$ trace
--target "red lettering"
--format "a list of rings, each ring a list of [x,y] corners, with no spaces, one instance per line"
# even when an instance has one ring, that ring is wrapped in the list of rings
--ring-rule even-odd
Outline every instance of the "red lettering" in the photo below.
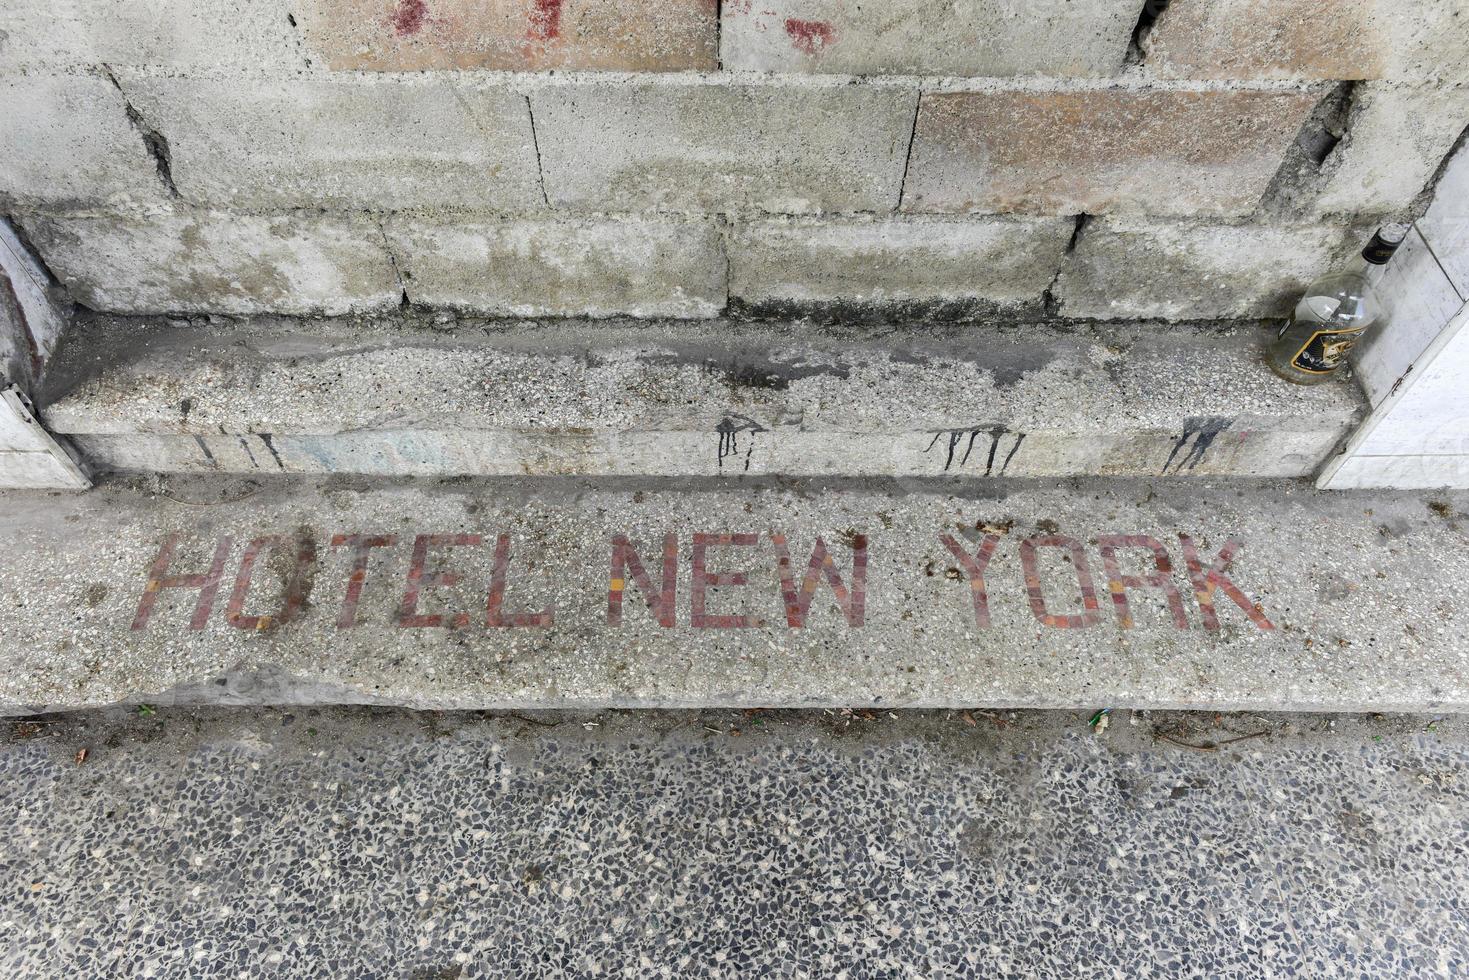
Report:
[[[793,47],[807,55],[815,55],[822,49],[833,44],[835,37],[835,30],[830,23],[821,21],[786,18],[784,22],[785,31],[791,38]]]
[[[350,545],[353,549],[353,558],[345,596],[336,623],[338,629],[349,629],[355,625],[359,601],[367,573],[371,549],[397,544],[397,537],[393,535],[367,536],[358,534],[345,535],[337,534],[331,540],[331,546],[335,548]]]
[[[167,574],[179,540],[179,535],[171,534],[166,537],[150,570],[148,579],[131,627],[135,631],[146,629],[159,593],[165,588],[199,589],[199,595],[189,628],[193,630],[202,630],[207,623],[221,580],[225,561],[232,547],[232,538],[219,538],[209,570],[203,574],[171,576]]]
[[[413,555],[407,579],[407,587],[401,603],[398,621],[399,627],[437,627],[443,624],[443,616],[438,614],[426,615],[417,613],[421,591],[442,587],[451,587],[460,581],[459,574],[448,572],[425,574],[425,566],[430,548],[477,546],[481,543],[481,536],[476,534],[455,534],[451,535],[418,535],[415,540]],[[452,626],[457,629],[469,624],[469,614],[461,612],[454,615]]]
[[[534,8],[529,14],[530,25],[527,36],[531,40],[553,40],[559,36],[561,27],[562,0],[534,0]]]
[[[227,605],[226,620],[230,626],[245,630],[266,630],[276,623],[287,623],[298,617],[306,599],[305,588],[308,573],[316,559],[315,547],[311,541],[303,538],[298,549],[291,538],[278,535],[258,537],[251,541],[244,552],[230,599]],[[294,553],[294,561],[282,607],[277,615],[243,615],[243,609],[251,583],[255,564],[260,553],[268,547]]]
[[[510,537],[505,534],[498,536],[490,590],[487,601],[487,625],[491,627],[550,627],[553,623],[553,610],[549,608],[537,613],[515,613],[505,614],[501,612],[505,592],[509,561]]]
[[[628,576],[640,591],[651,612],[662,627],[676,626],[677,539],[673,533],[664,536],[663,549],[662,587],[660,592],[654,592],[649,578],[634,548],[626,536],[618,535],[613,538],[613,546],[608,601],[608,625],[615,626],[621,625],[623,598]]]
[[[853,551],[852,588],[849,592],[839,574],[823,540],[818,537],[799,591],[794,584],[789,553],[785,536],[773,532],[769,535],[775,545],[788,625],[792,628],[803,628],[815,590],[824,575],[834,594],[838,605],[850,626],[861,627],[864,621],[865,602],[866,536],[854,534]]]
[[[390,18],[393,27],[398,36],[404,37],[414,35],[420,30],[427,19],[427,8],[425,0],[399,0]]]
[[[1219,622],[1213,599],[1215,589],[1221,590],[1241,608],[1252,622],[1261,630],[1274,630],[1274,626],[1265,616],[1262,610],[1245,595],[1225,573],[1242,542],[1229,538],[1206,574],[1203,569],[1193,542],[1189,535],[1179,534],[1190,578],[1205,629],[1220,630]]]
[[[1098,538],[1099,547],[1108,581],[1108,588],[1121,629],[1131,629],[1134,623],[1126,593],[1126,589],[1156,588],[1164,591],[1175,626],[1180,629],[1189,629],[1189,624],[1180,594],[1172,579],[1171,560],[1164,546],[1157,539],[1144,535],[1105,535]],[[1122,575],[1116,551],[1121,548],[1146,548],[1152,551],[1156,572],[1144,576]]]
[[[977,626],[985,629],[991,625],[984,574],[1000,540],[998,535],[986,534],[976,554],[971,557],[962,545],[946,532],[940,535],[941,540],[958,561],[969,583]]]
[[[1057,628],[1083,628],[1096,625],[1101,619],[1098,601],[1082,544],[1073,538],[1052,535],[1029,538],[1020,544],[1020,553],[1030,606],[1035,618],[1045,626]],[[1044,547],[1062,548],[1066,550],[1076,577],[1085,613],[1079,615],[1054,615],[1049,613],[1040,579],[1036,551]]]
[[[700,628],[743,628],[764,625],[754,617],[739,615],[714,615],[706,613],[706,593],[708,587],[725,586],[742,586],[746,584],[747,572],[713,574],[706,571],[705,565],[706,549],[710,546],[752,546],[758,543],[758,534],[713,534],[695,533],[693,537],[693,570],[691,592],[691,625]]]

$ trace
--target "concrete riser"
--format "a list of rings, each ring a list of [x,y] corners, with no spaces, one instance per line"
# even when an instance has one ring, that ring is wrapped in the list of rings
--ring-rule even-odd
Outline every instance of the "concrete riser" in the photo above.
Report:
[[[803,431],[783,428],[727,432],[651,431],[602,435],[572,432],[390,431],[293,435],[90,435],[72,440],[93,466],[103,471],[259,475],[340,473],[385,476],[520,476],[524,475],[663,476],[739,476],[746,475],[934,477],[1169,476],[1309,477],[1351,429],[1327,424],[1313,431],[1251,432],[1247,421],[1236,431],[1203,428],[1140,432],[1014,432],[1003,426],[936,431],[884,432]]]

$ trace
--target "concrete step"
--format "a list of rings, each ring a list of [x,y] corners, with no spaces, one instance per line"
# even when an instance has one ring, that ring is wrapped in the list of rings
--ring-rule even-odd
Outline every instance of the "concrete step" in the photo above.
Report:
[[[1313,474],[1361,417],[1364,405],[1349,382],[1304,389],[1278,381],[1261,362],[1265,328],[1154,324],[819,328],[809,324],[547,322],[410,331],[399,321],[262,320],[222,325],[98,317],[79,324],[53,363],[42,415],[53,431],[68,435],[98,469],[119,471],[456,475],[735,475],[746,474],[928,476],[1213,475],[1287,477]]]
[[[1469,710],[1469,494],[1316,492],[1299,483],[1152,479],[1043,482],[573,479],[377,481],[343,478],[115,480],[81,496],[10,493],[0,498],[0,705],[9,712],[144,703],[365,703],[437,708],[726,706],[977,706],[1349,710]]]

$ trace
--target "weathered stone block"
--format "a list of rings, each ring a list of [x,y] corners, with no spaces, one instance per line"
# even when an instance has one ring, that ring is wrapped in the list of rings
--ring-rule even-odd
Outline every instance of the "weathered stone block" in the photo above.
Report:
[[[37,65],[50,67],[99,65],[205,69],[221,66],[291,70],[307,67],[287,0],[7,0],[0,8],[0,64]]]
[[[820,85],[800,87],[680,82],[621,85],[576,84],[543,88],[531,94],[547,192],[553,206],[592,210],[757,210],[787,212],[891,210],[898,200],[916,93],[902,89]]]
[[[722,64],[727,69],[875,74],[937,74],[971,76],[1112,76],[1121,70],[1138,12],[1137,0],[984,0],[957,5],[947,0],[896,0],[866,4],[840,0],[727,0],[722,7],[720,41]]]
[[[1096,319],[1160,318],[1164,319],[1269,317],[1288,313],[1303,287],[1350,251],[1356,238],[1343,228],[1320,225],[1226,225],[1192,222],[1139,222],[1108,219],[1086,226],[1058,281],[1056,292],[1063,315]]]
[[[1289,144],[1318,99],[1306,92],[1105,89],[1093,91],[925,93],[921,101],[902,206],[903,211],[1083,213],[1132,212],[1163,214],[1243,214],[1253,210],[1275,173]]]
[[[404,274],[411,300],[509,316],[579,315],[602,316],[612,315],[706,317],[716,314],[725,304],[725,262],[720,236],[712,223],[636,219],[598,222],[548,221],[479,222],[460,220],[434,222],[403,215],[388,222],[389,240]]]
[[[296,6],[309,47],[332,68],[395,71],[433,69],[502,69],[509,70],[590,69],[637,71],[713,70],[718,67],[716,44],[718,28],[715,0],[312,0]]]
[[[127,114],[123,96],[108,79],[92,75],[26,75],[0,79],[0,104],[5,118],[0,127],[0,193],[24,200],[81,202],[154,200],[165,196],[156,165]]]
[[[1060,265],[1074,225],[1068,218],[1020,220],[1001,218],[957,221],[924,219],[860,220],[775,219],[734,225],[730,232],[730,295],[748,302],[850,302],[880,304],[889,302],[974,300],[997,306],[1037,305]]]
[[[340,314],[396,304],[402,292],[378,225],[369,219],[315,214],[298,214],[263,217],[204,210],[162,209],[150,212],[46,213],[24,216],[25,228],[50,267],[77,300],[94,309],[132,313],[192,311],[238,314],[268,311],[303,314]]]
[[[1441,79],[1460,82],[1469,70],[1469,19],[1461,3],[1444,0],[1176,0],[1161,15],[1144,41],[1147,66],[1162,77],[1226,79]]]
[[[127,77],[123,82],[129,97],[151,125],[169,137],[174,181],[186,200],[246,208],[321,207],[392,209],[445,206],[511,210],[544,207],[526,97],[504,89],[423,79],[358,78],[257,80]]]
[[[1469,122],[1469,88],[1398,87],[1370,82],[1357,88],[1348,132],[1325,163],[1322,184],[1313,205],[1315,213],[1387,213],[1408,207],[1424,188]]]

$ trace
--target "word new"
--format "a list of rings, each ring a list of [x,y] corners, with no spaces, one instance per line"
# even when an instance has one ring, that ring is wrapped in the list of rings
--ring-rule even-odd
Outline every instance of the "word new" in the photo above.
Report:
[[[697,628],[732,629],[767,626],[759,616],[709,612],[710,589],[746,586],[750,572],[709,572],[706,559],[711,549],[754,547],[766,537],[773,546],[786,627],[805,628],[814,598],[824,584],[847,626],[865,626],[869,554],[868,538],[857,533],[844,536],[852,554],[849,568],[839,569],[827,544],[819,536],[803,568],[794,563],[784,533],[692,534],[687,625]],[[511,561],[510,535],[499,535],[493,542],[493,560],[483,612],[427,613],[419,608],[424,593],[461,584],[461,573],[428,570],[447,550],[484,547],[481,534],[417,534],[394,621],[400,628],[464,628],[476,621],[490,628],[547,628],[555,624],[555,609],[511,611],[505,608]],[[241,630],[263,630],[302,618],[317,576],[317,547],[311,536],[266,535],[249,540],[242,554],[225,605],[225,622]],[[1018,554],[1030,610],[1041,626],[1059,629],[1088,628],[1103,621],[1102,606],[1084,547],[1076,538],[1051,534],[1020,540]],[[1096,540],[1107,590],[1120,629],[1134,627],[1128,592],[1156,589],[1166,602],[1172,622],[1179,629],[1190,628],[1184,601],[1175,583],[1171,556],[1160,541],[1147,535],[1101,535]],[[625,535],[611,538],[606,625],[622,626],[626,592],[635,589],[659,627],[676,627],[680,556],[677,535],[666,534],[660,549],[661,567],[648,562]],[[197,592],[189,629],[204,630],[212,614],[235,546],[232,537],[219,538],[206,571],[183,575],[172,571],[180,536],[166,537],[152,565],[131,629],[145,630],[165,589]],[[1190,536],[1178,535],[1201,625],[1208,630],[1220,630],[1216,596],[1228,598],[1260,630],[1274,629],[1260,608],[1230,578],[1227,571],[1241,543],[1231,537],[1206,568]],[[348,551],[349,569],[334,625],[339,629],[354,628],[374,551],[399,545],[398,535],[333,535],[329,547]],[[949,577],[962,577],[968,584],[976,626],[991,626],[987,571],[1003,539],[986,533],[973,551],[948,533],[937,537],[958,563]],[[288,568],[277,611],[270,614],[245,614],[256,567],[263,554],[284,562]],[[1052,549],[1071,571],[1079,612],[1055,613],[1042,583],[1041,555]],[[1141,549],[1151,560],[1152,572],[1125,575],[1118,554],[1125,549]]]

